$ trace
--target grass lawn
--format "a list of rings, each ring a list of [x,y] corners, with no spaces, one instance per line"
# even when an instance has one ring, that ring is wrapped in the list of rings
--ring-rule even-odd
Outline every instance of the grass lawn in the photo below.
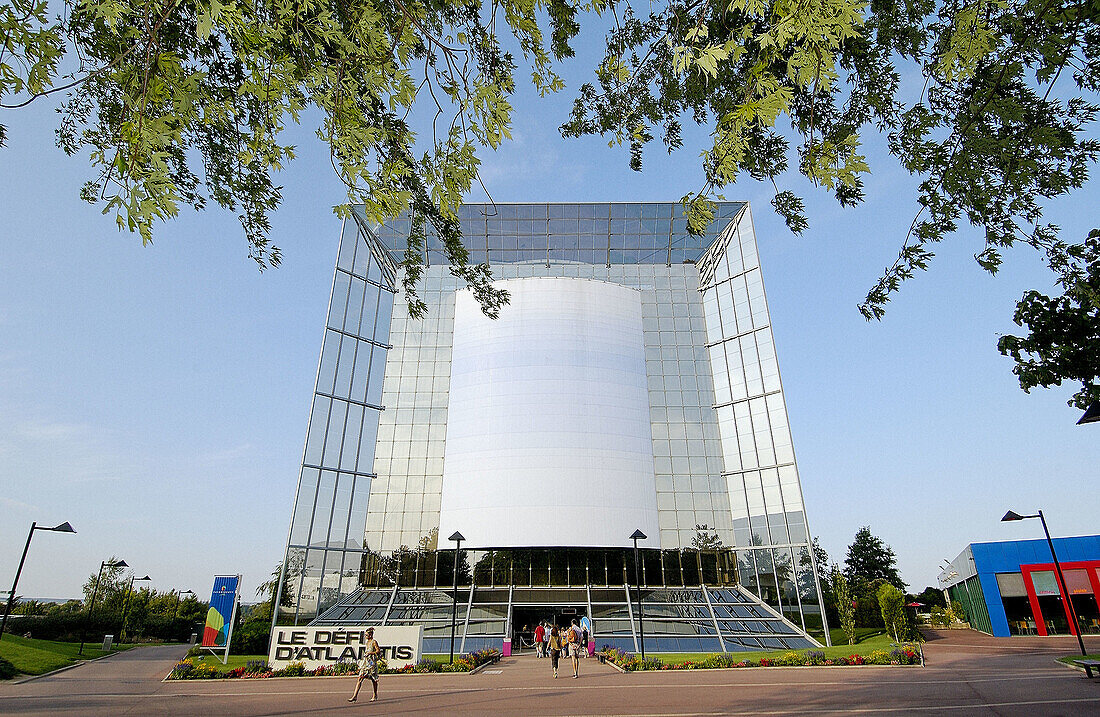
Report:
[[[79,643],[62,642],[23,638],[6,633],[0,641],[0,656],[10,661],[20,672],[31,675],[38,675],[67,666],[81,659],[93,659],[108,654],[92,644],[86,644],[83,656],[78,655]],[[129,649],[135,645],[121,645],[117,649]]]
[[[855,655],[866,655],[875,650],[886,649],[893,643],[893,639],[889,636],[876,629],[869,629],[864,637],[854,645],[846,645],[846,638],[841,631],[839,636],[833,633],[834,647],[828,648],[820,648],[825,654],[827,658]],[[656,653],[651,655],[666,663],[679,662],[690,660],[700,660],[712,653]],[[731,653],[749,660],[757,661],[762,658],[773,658],[785,654],[791,650],[777,650],[775,651],[743,652]]]

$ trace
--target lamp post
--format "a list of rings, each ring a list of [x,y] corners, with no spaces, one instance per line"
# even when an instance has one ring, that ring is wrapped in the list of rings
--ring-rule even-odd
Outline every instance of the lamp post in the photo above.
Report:
[[[0,639],[2,639],[7,620],[10,614],[14,601],[18,582],[29,548],[31,540],[35,530],[51,531],[56,532],[77,533],[67,521],[57,526],[50,528],[39,526],[36,522],[32,522],[26,543],[17,570],[11,591],[9,593],[2,621],[0,621]]]
[[[188,594],[192,596],[197,595],[191,590],[187,590],[185,591],[176,591],[176,598],[175,607],[174,611],[173,618],[178,618],[178,610],[180,603],[180,599],[182,594]]]
[[[1067,588],[1062,570],[1056,554],[1054,545],[1047,526],[1043,513],[1040,509],[1036,515],[1020,515],[1010,510],[1001,518],[1002,523],[1034,518],[1040,519],[1052,556],[1061,591],[1064,598],[1070,614],[1071,628],[1077,638],[1082,655],[1087,655],[1076,613],[1071,597]]]
[[[641,596],[640,565],[638,541],[646,539],[648,537],[637,528],[630,537],[633,542],[633,549],[635,568],[635,579],[637,594],[637,603],[639,619],[639,641],[641,652],[642,660],[645,660],[644,630],[642,605]]]
[[[1077,423],[1077,425],[1082,425],[1090,423],[1100,422],[1100,402],[1097,402],[1090,405]]]
[[[124,603],[124,608],[121,627],[120,627],[118,644],[121,645],[126,625],[128,614],[128,608],[135,580],[142,581],[149,581],[152,579],[147,575],[141,578],[131,577],[126,597]]]
[[[455,531],[448,539],[456,543],[454,560],[453,583],[452,608],[452,620],[450,642],[450,663],[453,664],[454,656],[454,645],[456,628],[457,608],[457,576],[461,542],[465,539],[459,531]]]
[[[101,562],[101,566],[94,585],[93,592],[87,611],[88,615],[82,628],[82,636],[80,648],[77,655],[82,655],[85,642],[86,630],[87,622],[91,617],[103,570],[106,566],[124,568],[130,567],[123,559],[117,562],[107,561]]]

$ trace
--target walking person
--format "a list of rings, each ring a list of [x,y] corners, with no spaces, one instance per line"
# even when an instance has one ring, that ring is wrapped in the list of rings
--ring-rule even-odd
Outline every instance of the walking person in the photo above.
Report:
[[[569,646],[569,652],[572,664],[574,680],[579,677],[579,662],[582,634],[576,620],[573,620],[571,625],[567,631],[567,638]]]
[[[536,657],[540,658],[544,657],[544,639],[545,629],[541,621],[536,627],[534,633],[534,637],[536,652]]]
[[[547,643],[553,671],[553,675],[555,679],[557,678],[558,664],[562,649],[563,643],[561,634],[558,627],[555,625],[551,627],[549,641]]]
[[[590,655],[590,633],[586,622],[582,629],[582,656],[587,659]]]
[[[375,702],[378,696],[378,660],[381,655],[381,649],[378,643],[374,638],[374,628],[368,628],[365,633],[366,637],[366,652],[360,667],[354,693],[347,701],[352,703],[356,702],[362,683],[366,679],[370,679],[372,683],[373,695],[370,701]]]

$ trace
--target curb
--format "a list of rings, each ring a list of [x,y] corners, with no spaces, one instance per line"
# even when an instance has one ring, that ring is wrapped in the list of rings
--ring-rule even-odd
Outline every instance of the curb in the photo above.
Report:
[[[466,673],[468,676],[477,674],[482,671],[490,665],[494,665],[499,663],[499,660],[494,660],[483,663]]]
[[[1059,665],[1079,672],[1083,674],[1087,674],[1084,668],[1074,663],[1069,663],[1063,662],[1058,658],[1052,658],[1055,663]]]
[[[601,653],[597,653],[597,658],[600,663],[611,667],[615,670],[622,674],[626,674],[627,671],[619,666],[613,662],[605,658]]]

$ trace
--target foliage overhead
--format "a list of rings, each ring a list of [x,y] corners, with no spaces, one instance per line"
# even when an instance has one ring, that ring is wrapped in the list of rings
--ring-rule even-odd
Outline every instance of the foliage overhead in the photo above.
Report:
[[[858,530],[848,548],[844,570],[845,576],[852,586],[857,586],[877,580],[882,580],[902,590],[907,585],[902,581],[896,565],[896,557],[892,548],[884,543],[882,539],[872,534],[868,525]]]
[[[773,206],[796,234],[809,226],[802,199],[786,185],[793,169],[846,206],[862,202],[869,166],[860,146],[867,131],[882,134],[898,164],[919,179],[919,205],[897,258],[867,294],[859,309],[868,319],[879,318],[902,282],[928,267],[936,244],[969,223],[985,235],[976,262],[996,273],[1006,249],[1021,242],[1040,251],[1067,292],[1086,261],[1042,216],[1047,202],[1083,186],[1100,148],[1089,134],[1098,109],[1091,100],[1100,86],[1100,4],[1045,0],[667,0],[636,7],[626,0],[261,0],[12,0],[0,7],[0,107],[17,108],[54,93],[65,93],[57,139],[67,153],[88,155],[94,173],[81,195],[149,242],[156,223],[212,202],[239,215],[251,256],[262,268],[279,264],[279,249],[270,243],[270,216],[283,197],[274,177],[296,154],[281,133],[314,109],[322,117],[315,134],[329,146],[334,170],[371,219],[380,221],[408,210],[416,219],[403,265],[405,289],[414,317],[426,309],[416,294],[427,223],[440,238],[453,273],[471,285],[486,314],[495,315],[508,296],[492,287],[488,266],[468,264],[455,211],[478,178],[481,155],[509,140],[517,75],[525,73],[542,95],[564,89],[555,65],[574,55],[571,45],[583,25],[607,28],[605,53],[560,130],[565,137],[599,135],[629,150],[630,167],[641,170],[646,147],[657,139],[669,153],[683,148],[683,122],[694,122],[712,133],[700,156],[704,181],[681,198],[692,231],[702,231],[722,190],[746,176],[774,186]],[[1074,358],[1046,359],[1042,345],[1037,373],[1026,362],[1016,365],[1024,388],[1080,378]],[[1017,318],[1029,323],[1035,342],[1067,312],[1025,296]],[[409,119],[414,110],[432,116],[431,136],[416,137]],[[1094,382],[1085,384],[1085,401],[1100,398]]]
[[[1018,326],[1026,326],[1029,332],[1027,336],[1006,335],[999,338],[998,347],[1002,354],[1012,357],[1015,363],[1014,371],[1025,393],[1038,386],[1047,387],[1061,384],[1063,380],[1080,382],[1082,387],[1071,399],[1070,404],[1083,409],[1100,402],[1100,230],[1093,230],[1083,244],[1068,248],[1071,255],[1081,260],[1082,266],[1061,267],[1059,282],[1063,289],[1062,295],[1051,298],[1035,290],[1026,292],[1018,304],[1013,319]]]

